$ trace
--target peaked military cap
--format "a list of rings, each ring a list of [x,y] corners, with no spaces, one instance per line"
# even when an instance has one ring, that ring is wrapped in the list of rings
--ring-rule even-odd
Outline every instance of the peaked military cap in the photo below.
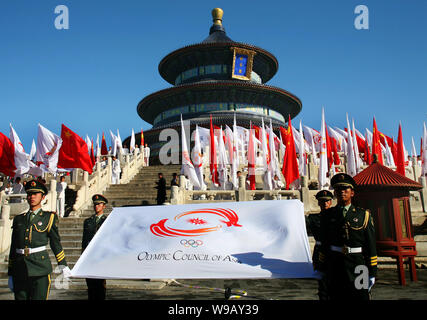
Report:
[[[28,182],[27,182],[25,186],[25,190],[27,194],[30,193],[41,193],[44,195],[45,195],[49,192],[48,191],[45,185],[42,183],[36,180],[32,180]]]
[[[105,197],[100,194],[95,194],[92,198],[93,203],[96,204],[102,203],[107,204],[108,202],[108,201]]]
[[[316,195],[316,199],[319,200],[323,200],[328,201],[333,199],[333,195],[330,191],[326,190],[320,190]]]
[[[355,188],[356,184],[356,183],[353,178],[349,175],[344,173],[339,173],[335,175],[334,175],[331,180],[331,184],[334,189],[341,187],[350,187],[353,189]]]

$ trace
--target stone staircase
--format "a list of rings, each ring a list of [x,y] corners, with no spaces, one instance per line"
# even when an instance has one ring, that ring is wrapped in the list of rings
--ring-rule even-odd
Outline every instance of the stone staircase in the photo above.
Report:
[[[109,207],[137,206],[152,205],[156,205],[157,189],[155,189],[158,178],[158,173],[162,172],[166,181],[167,189],[167,201],[170,201],[170,183],[173,173],[177,173],[179,175],[181,169],[181,165],[170,165],[166,166],[156,166],[142,167],[137,175],[127,184],[110,185],[108,189],[103,194],[109,201]]]

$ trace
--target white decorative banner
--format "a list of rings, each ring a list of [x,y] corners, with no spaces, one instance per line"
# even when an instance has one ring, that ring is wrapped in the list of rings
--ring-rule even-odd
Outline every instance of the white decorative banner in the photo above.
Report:
[[[123,279],[171,278],[175,279],[218,278],[314,278],[310,249],[305,224],[303,205],[299,200],[263,201],[231,202],[140,207],[125,207],[115,208],[101,227],[72,270],[73,277],[86,278]]]

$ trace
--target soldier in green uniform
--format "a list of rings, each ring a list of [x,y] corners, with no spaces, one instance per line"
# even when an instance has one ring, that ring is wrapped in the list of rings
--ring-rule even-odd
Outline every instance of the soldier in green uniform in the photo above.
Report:
[[[10,249],[8,273],[9,277],[9,286],[14,293],[16,300],[48,300],[51,283],[51,277],[52,267],[47,248],[48,241],[57,261],[58,266],[62,266],[63,275],[68,278],[71,272],[67,265],[58,230],[58,217],[55,212],[42,211],[41,204],[47,193],[47,189],[44,184],[35,180],[31,180],[24,186],[27,193],[27,200],[30,208],[28,212],[16,216],[13,220],[11,245]]]
[[[374,283],[377,270],[377,258],[375,232],[372,218],[369,211],[352,205],[354,194],[355,180],[350,176],[342,172],[332,177],[331,182],[337,201],[337,206],[330,208],[323,213],[321,219],[320,238],[321,244],[319,255],[319,270],[325,273],[329,294],[331,299],[349,299],[368,300],[370,297],[369,293]]]
[[[320,225],[321,217],[322,213],[331,207],[332,203],[333,195],[330,191],[326,190],[321,190],[316,194],[316,198],[321,211],[321,213],[311,214],[306,217],[306,225],[308,230],[313,236],[316,242],[313,251],[313,257],[312,257],[314,269],[317,271],[319,267],[319,250],[321,242],[320,239]],[[328,296],[326,279],[323,278],[318,280],[318,292],[319,300],[328,300]]]
[[[84,251],[103,223],[106,219],[104,212],[106,205],[108,201],[105,197],[99,194],[95,194],[92,198],[95,214],[85,220],[84,223],[82,245],[82,252]],[[93,279],[87,278],[86,281],[88,288],[88,300],[105,300],[106,294],[106,279]]]

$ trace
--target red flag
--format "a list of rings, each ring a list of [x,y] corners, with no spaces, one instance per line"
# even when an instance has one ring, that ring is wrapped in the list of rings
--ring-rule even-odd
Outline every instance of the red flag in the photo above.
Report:
[[[96,162],[95,156],[94,155],[93,140],[92,138],[91,149],[90,157],[92,162],[92,169],[95,166]]]
[[[376,122],[374,116],[373,123],[373,129],[372,148],[372,158],[376,153],[378,162],[379,163],[383,165],[383,159],[381,146],[380,137],[380,133],[378,130]]]
[[[11,177],[15,176],[15,172],[16,168],[14,159],[15,151],[14,146],[10,139],[6,136],[0,132],[0,172],[6,175]]]
[[[280,128],[280,132],[282,139],[282,141],[286,148],[287,135],[288,131],[285,128],[281,127]]]
[[[332,153],[332,148],[331,141],[329,136],[327,127],[325,122],[326,143],[327,149],[328,171],[329,171],[331,167],[334,160]]]
[[[404,176],[405,176],[405,160],[403,142],[403,138],[402,134],[401,125],[399,124],[398,140],[397,147],[397,152],[396,171]]]
[[[261,140],[260,138],[261,128],[255,125],[252,125],[254,131],[255,137],[256,139]]]
[[[222,135],[224,143],[225,146],[226,144],[226,135],[222,129],[222,128],[215,125],[213,126],[214,130],[214,134],[215,133],[217,138],[220,139],[221,132],[222,130]]]
[[[286,182],[286,189],[289,190],[290,184],[299,178],[299,170],[297,161],[295,144],[292,130],[291,119],[289,115],[288,128],[285,132],[285,141],[286,149],[283,163],[282,172]]]
[[[369,148],[368,144],[368,140],[366,134],[365,137],[365,147],[364,160],[366,164],[367,162],[367,165],[370,165],[372,163],[372,159]]]
[[[396,165],[398,161],[397,156],[398,158],[398,146],[397,144],[393,139],[392,144],[392,148],[391,146],[392,155],[395,163]]]
[[[337,146],[337,142],[335,138],[330,137],[331,145],[331,150],[333,154],[333,158],[335,166],[336,165],[340,165],[340,159],[338,153]]]
[[[144,141],[144,136],[142,128],[141,127],[141,132],[140,139],[141,137],[140,142],[140,147],[143,146],[145,146]]]
[[[212,183],[217,185],[221,184],[219,182],[219,177],[217,165],[217,157],[216,153],[215,140],[214,129],[212,123],[212,115],[210,115],[210,170],[212,178]]]
[[[108,150],[105,137],[104,133],[104,131],[102,135],[101,150],[101,155],[108,155]]]
[[[248,178],[250,185],[249,189],[252,190],[256,190],[255,173],[256,158],[255,153],[254,130],[252,124],[250,126],[250,131],[248,149]]]
[[[80,168],[87,172],[91,175],[93,170],[92,161],[89,154],[86,142],[79,136],[64,125],[62,123],[61,136],[62,141],[63,139],[62,145],[59,151],[58,163],[58,167],[67,168]]]

